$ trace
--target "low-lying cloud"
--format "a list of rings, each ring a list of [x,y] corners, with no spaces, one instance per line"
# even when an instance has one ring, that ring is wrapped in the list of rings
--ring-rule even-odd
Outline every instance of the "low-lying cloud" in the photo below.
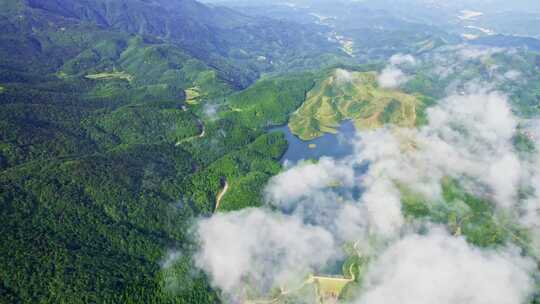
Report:
[[[317,163],[302,163],[292,168],[273,178],[266,187],[267,200],[279,204],[286,204],[298,201],[299,199],[316,191],[326,189],[332,184],[339,184],[349,187],[353,187],[354,177],[354,173],[351,167],[330,158],[323,158]]]
[[[346,70],[337,68],[335,71],[335,78],[338,83],[339,84],[343,84],[351,82],[353,80],[353,76],[352,73]]]
[[[463,303],[490,304],[494,303],[517,304],[524,303],[533,291],[533,282],[529,274],[535,270],[535,265],[532,261],[521,256],[516,248],[507,248],[497,251],[479,249],[471,246],[462,238],[453,237],[443,230],[436,228],[426,235],[409,235],[390,246],[373,262],[365,277],[364,292],[354,304],[384,304],[391,303],[414,304],[450,304]]]
[[[480,92],[475,94],[449,96],[427,111],[428,124],[417,129],[406,129],[389,126],[378,130],[361,132],[355,140],[355,152],[340,160],[325,158],[316,163],[301,163],[272,178],[265,191],[267,205],[262,208],[217,215],[199,222],[196,229],[200,238],[200,250],[197,256],[197,265],[209,274],[214,284],[234,299],[245,298],[245,285],[255,286],[262,294],[273,287],[296,285],[311,271],[317,271],[327,263],[341,256],[343,244],[354,244],[361,254],[372,258],[357,304],[395,303],[497,303],[520,304],[533,292],[532,272],[536,272],[535,263],[512,244],[488,249],[479,249],[471,245],[462,237],[451,235],[445,228],[409,221],[402,212],[400,184],[424,196],[427,202],[443,202],[441,183],[444,178],[456,179],[469,192],[493,202],[495,209],[505,214],[506,219],[517,222],[532,231],[533,246],[539,244],[538,211],[540,207],[540,157],[536,154],[525,159],[516,151],[513,141],[519,130],[520,121],[512,113],[507,97],[499,93]],[[531,134],[540,129],[539,124],[531,122],[527,127]],[[524,187],[531,189],[524,201],[521,192]],[[429,232],[419,234],[419,225]]]
[[[381,87],[385,88],[394,89],[399,87],[411,78],[398,68],[394,66],[388,66],[382,70],[378,77],[378,82]]]
[[[414,57],[410,55],[396,54],[389,59],[389,63],[381,72],[378,76],[378,82],[381,87],[390,89],[394,89],[399,87],[411,79],[411,77],[403,72],[400,68],[401,65],[415,65],[416,61]]]
[[[201,220],[196,227],[200,238],[201,250],[196,260],[197,266],[206,271],[210,276],[213,284],[232,297],[231,301],[238,302],[247,289],[257,290],[263,294],[267,293],[270,289],[287,283],[294,285],[301,283],[310,272],[331,260],[334,256],[336,244],[331,234],[321,227],[311,226],[304,223],[297,217],[280,214],[264,209],[248,209],[242,211],[224,214],[218,214],[208,219]]]

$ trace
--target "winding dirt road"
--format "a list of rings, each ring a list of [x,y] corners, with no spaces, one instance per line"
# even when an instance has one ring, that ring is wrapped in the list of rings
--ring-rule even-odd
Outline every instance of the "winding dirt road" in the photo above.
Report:
[[[202,120],[198,119],[198,124],[199,128],[201,131],[202,132],[198,135],[187,138],[184,139],[176,143],[176,146],[180,146],[182,143],[186,142],[191,141],[198,138],[202,138],[206,135],[206,131],[205,126]]]
[[[200,127],[202,130],[199,136],[197,137],[202,138],[205,136],[205,126],[204,124],[200,119],[199,122]]]
[[[220,206],[222,200],[224,196],[227,192],[229,188],[229,185],[227,181],[225,179],[223,188],[218,194],[216,200],[215,208],[214,212],[217,212]]]

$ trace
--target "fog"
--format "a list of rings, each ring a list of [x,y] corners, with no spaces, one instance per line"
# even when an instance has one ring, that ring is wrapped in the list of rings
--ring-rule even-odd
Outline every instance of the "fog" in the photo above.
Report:
[[[281,4],[296,5],[303,5],[301,6],[311,5],[344,3],[352,3],[384,8],[391,10],[397,5],[433,7],[444,9],[482,9],[503,11],[508,10],[514,11],[531,12],[531,10],[540,10],[540,2],[535,0],[517,0],[513,1],[499,0],[458,0],[454,1],[446,0],[202,0],[203,3],[218,3],[222,4],[233,3],[239,3],[255,5]]]
[[[200,220],[196,226],[200,248],[196,256],[197,266],[209,276],[213,286],[220,289],[231,303],[241,303],[248,297],[247,292],[255,290],[263,296],[278,287],[283,293],[303,283],[308,273],[318,273],[327,265],[342,258],[345,244],[352,244],[358,255],[372,260],[364,274],[364,284],[355,287],[355,296],[350,303],[361,304],[396,303],[467,303],[476,304],[499,303],[524,304],[534,292],[536,265],[540,251],[540,230],[537,224],[540,218],[540,151],[524,159],[514,147],[513,140],[521,127],[533,134],[540,134],[540,120],[532,119],[525,125],[512,111],[509,97],[493,88],[499,80],[521,76],[511,71],[487,83],[480,80],[470,81],[463,91],[457,92],[449,86],[447,95],[427,110],[427,124],[417,129],[411,129],[388,126],[377,130],[365,131],[350,139],[356,149],[344,159],[325,157],[317,162],[301,162],[288,167],[269,181],[264,192],[266,204],[262,207],[223,214]],[[474,246],[462,232],[424,218],[411,221],[402,210],[403,186],[427,199],[431,208],[445,200],[441,184],[448,178],[455,180],[471,194],[490,201],[495,211],[492,219],[502,227],[510,220],[530,232],[527,245],[517,237],[503,245],[484,248]],[[458,46],[425,58],[400,54],[390,57],[378,80],[393,89],[407,81],[407,70],[427,60],[437,63],[435,73],[450,74],[463,62],[488,58],[503,50]],[[457,214],[466,213],[469,207],[456,199],[452,208]],[[347,70],[337,70],[339,79],[345,83],[349,78]],[[520,198],[520,190],[531,189],[527,199]],[[359,198],[352,194],[358,186],[363,192]],[[367,170],[357,170],[368,163]]]

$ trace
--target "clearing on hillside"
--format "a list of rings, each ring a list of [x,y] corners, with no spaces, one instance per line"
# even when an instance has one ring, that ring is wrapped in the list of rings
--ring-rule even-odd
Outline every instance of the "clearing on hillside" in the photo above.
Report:
[[[131,75],[125,72],[120,72],[115,71],[111,72],[106,72],[86,75],[85,78],[95,80],[111,80],[116,79],[125,80],[129,82],[133,81],[134,77]]]
[[[185,99],[187,104],[194,105],[199,103],[200,96],[201,98],[200,89],[197,87],[193,87],[185,90],[185,95],[186,95]]]
[[[357,129],[371,129],[380,127],[387,123],[391,123],[403,127],[415,127],[417,118],[417,112],[421,107],[421,102],[418,97],[395,90],[384,89],[379,87],[377,81],[377,74],[373,72],[351,72],[336,68],[331,75],[317,84],[313,89],[308,92],[307,97],[303,104],[291,117],[289,124],[291,131],[303,140],[311,140],[321,136],[325,133],[337,133],[337,129],[342,121],[352,119]]]
[[[319,298],[319,302],[324,304],[331,303],[337,303],[339,297],[346,285],[355,280],[342,277],[319,277],[315,276],[317,277],[313,277],[314,282],[317,288],[317,294]]]

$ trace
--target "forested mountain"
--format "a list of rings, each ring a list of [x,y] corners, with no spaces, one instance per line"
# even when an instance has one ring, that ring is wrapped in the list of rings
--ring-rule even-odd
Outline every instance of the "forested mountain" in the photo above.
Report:
[[[225,96],[252,83],[264,72],[277,72],[286,65],[304,69],[318,56],[338,57],[343,55],[333,44],[320,37],[317,27],[309,27],[267,19],[252,18],[225,8],[210,8],[192,0],[164,1],[1,0],[0,8],[0,219],[2,223],[0,257],[0,303],[213,303],[219,300],[203,275],[191,268],[189,226],[194,217],[213,212],[222,179],[242,185],[222,203],[226,210],[242,208],[246,197],[252,205],[260,204],[260,190],[268,178],[279,170],[278,161],[287,144],[280,134],[265,135],[262,127],[245,126],[234,114],[222,119],[209,115],[207,109],[221,107]],[[182,250],[186,257],[173,269],[163,270],[169,249]]]
[[[537,39],[499,35],[482,37],[470,43],[482,46],[469,52],[462,38],[433,25],[393,15],[379,7],[318,1],[314,7],[232,8],[189,0],[0,0],[0,224],[0,303],[226,303],[231,296],[196,264],[200,241],[194,227],[201,220],[257,209],[267,200],[265,188],[273,177],[292,167],[281,158],[288,149],[287,137],[272,128],[290,124],[292,132],[307,140],[337,132],[341,121],[353,119],[360,129],[384,129],[387,124],[415,128],[427,124],[427,109],[446,96],[449,87],[464,94],[467,84],[475,80],[495,83],[494,87],[508,95],[514,112],[530,119],[540,112],[540,58]],[[493,210],[457,186],[452,184],[450,203],[460,199],[473,206],[472,212],[486,224],[479,233],[475,227],[464,227],[462,234],[487,247],[511,238],[505,233],[490,241]],[[430,209],[412,193],[403,210],[419,218],[434,217],[444,226],[448,213]],[[355,274],[354,284],[360,284],[364,258],[339,256],[346,274]],[[521,149],[535,151],[527,132],[515,138]],[[482,48],[486,46],[517,48],[505,54],[495,54]],[[328,180],[328,187],[340,192],[342,181]],[[354,165],[354,171],[365,171],[364,163]],[[386,75],[394,84],[384,84],[380,77]],[[241,229],[255,231],[258,227],[247,225]],[[273,285],[273,293],[285,292]],[[307,218],[310,227],[318,222]],[[317,166],[317,159],[305,163]],[[355,189],[354,198],[364,190]],[[358,249],[347,244],[347,251]]]
[[[84,37],[77,37],[75,41],[64,41],[65,43],[82,42],[95,31],[113,31],[127,34],[148,36],[155,40],[165,41],[173,44],[196,58],[205,62],[219,71],[222,76],[232,81],[237,87],[244,87],[254,80],[260,73],[279,70],[285,65],[308,57],[313,58],[328,53],[340,56],[337,45],[327,41],[320,27],[294,24],[265,18],[255,18],[246,16],[226,8],[219,7],[211,8],[192,0],[156,1],[129,0],[115,1],[82,1],[76,0],[64,1],[18,0],[14,1],[3,0],[6,13],[3,17],[3,26],[13,31],[22,31],[18,35],[32,36],[38,33],[48,36],[68,28],[65,23],[84,27]],[[43,42],[38,39],[34,43],[34,47],[39,48]]]

